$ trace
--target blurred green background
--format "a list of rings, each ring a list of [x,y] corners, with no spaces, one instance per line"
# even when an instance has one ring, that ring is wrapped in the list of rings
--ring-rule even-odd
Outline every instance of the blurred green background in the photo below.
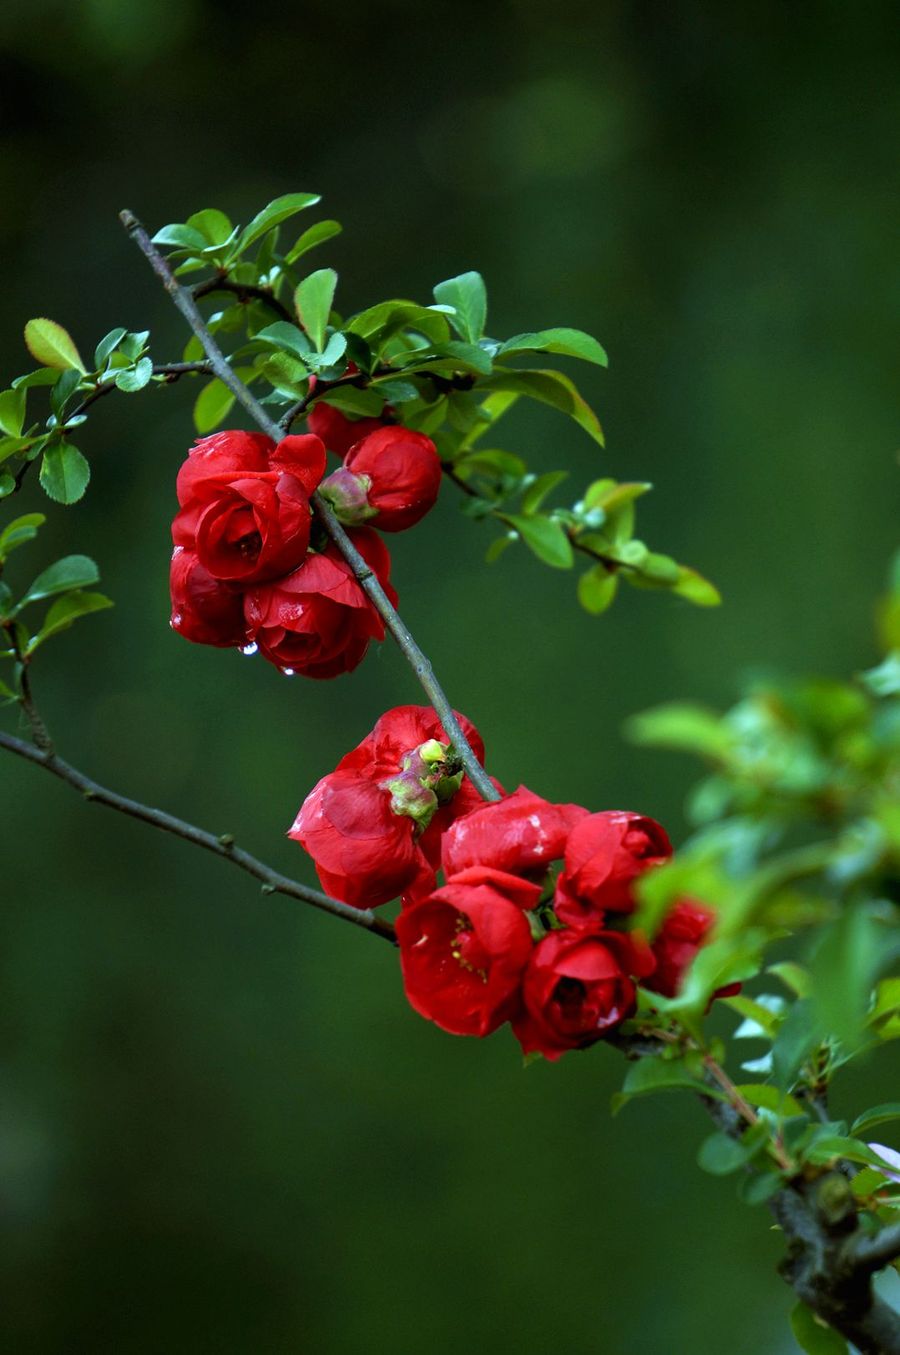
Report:
[[[893,3],[703,4],[504,0],[488,5],[313,0],[281,11],[218,0],[6,0],[0,19],[2,382],[28,367],[20,329],[33,314],[59,319],[87,351],[112,326],[151,327],[158,361],[179,357],[185,333],[115,216],[127,204],[153,227],[214,205],[245,221],[273,195],[314,188],[347,231],[314,257],[339,269],[344,312],[394,294],[428,300],[433,282],[474,266],[486,276],[496,334],[566,323],[595,332],[611,353],[610,373],[573,368],[607,429],[605,454],[551,410],[517,411],[503,443],[542,469],[571,466],[576,487],[597,474],[653,480],[657,491],[641,504],[642,535],[716,579],[726,600],[718,613],[630,590],[598,621],[579,612],[571,580],[516,550],[485,566],[486,530],[459,516],[451,487],[423,527],[391,542],[403,612],[458,706],[482,728],[494,774],[552,797],[651,812],[683,836],[682,800],[695,772],[688,760],[627,748],[618,731],[627,714],[672,696],[730,703],[744,674],[774,667],[844,675],[875,660],[870,610],[896,537],[897,476],[889,326],[896,304],[897,25]],[[783,1323],[793,1298],[772,1270],[781,1249],[764,1210],[749,1211],[693,1164],[704,1117],[687,1098],[637,1103],[609,1120],[620,1061],[606,1049],[524,1071],[508,1031],[484,1043],[453,1040],[407,1009],[393,954],[370,937],[276,897],[182,844],[83,804],[68,788],[9,758],[3,764],[0,1280],[5,1349],[50,1354],[169,1352],[455,1355],[461,1350],[754,1355],[792,1348]],[[100,780],[222,832],[304,880],[313,876],[284,832],[305,793],[387,706],[420,699],[412,678],[389,643],[334,684],[285,679],[260,661],[185,644],[168,629],[167,568],[174,474],[191,439],[190,386],[103,402],[82,441],[95,477],[80,506],[54,510],[40,549],[20,552],[10,573],[19,582],[67,549],[93,553],[117,608],[53,643],[35,680],[62,753]],[[891,1098],[891,1068],[875,1063],[837,1089],[837,1110]],[[46,506],[34,482],[14,510]]]

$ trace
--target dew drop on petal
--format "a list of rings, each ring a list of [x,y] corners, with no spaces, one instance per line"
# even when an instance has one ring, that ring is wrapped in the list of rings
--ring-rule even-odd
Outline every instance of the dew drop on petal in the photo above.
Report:
[[[252,642],[240,647],[241,653],[245,656],[254,656],[258,651],[258,645],[256,642]]]
[[[295,675],[295,669],[287,667],[281,670],[284,675],[289,677]]]

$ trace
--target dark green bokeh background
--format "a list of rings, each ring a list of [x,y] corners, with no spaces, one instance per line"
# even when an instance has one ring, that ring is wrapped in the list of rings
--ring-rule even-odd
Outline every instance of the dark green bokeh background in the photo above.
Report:
[[[600,621],[578,612],[572,581],[514,550],[488,569],[484,529],[459,517],[449,486],[434,517],[394,544],[403,615],[430,654],[454,702],[480,724],[495,774],[553,797],[656,813],[680,836],[690,763],[625,747],[618,732],[625,715],[671,696],[730,702],[743,673],[769,666],[844,674],[873,661],[870,604],[895,541],[897,475],[890,385],[898,109],[896,7],[890,3],[700,4],[503,0],[487,5],[313,0],[287,11],[200,0],[6,0],[0,20],[2,363],[5,381],[29,365],[18,334],[29,315],[52,315],[88,350],[112,325],[151,326],[158,360],[180,355],[183,327],[115,219],[127,204],[154,227],[212,204],[243,220],[277,193],[314,188],[347,232],[315,257],[340,269],[342,310],[396,294],[428,299],[432,282],[474,266],[487,276],[494,333],[567,323],[594,331],[610,349],[610,372],[577,371],[608,432],[605,454],[549,410],[518,412],[503,443],[541,467],[653,480],[657,491],[640,505],[646,538],[714,577],[727,600],[718,613],[631,591]],[[387,946],[277,897],[181,844],[82,804],[69,789],[10,759],[2,767],[1,1283],[6,1349],[26,1352],[455,1355],[460,1349],[714,1355],[790,1349],[782,1321],[792,1299],[772,1270],[780,1249],[764,1210],[748,1211],[692,1162],[703,1116],[688,1100],[662,1098],[607,1116],[620,1064],[607,1050],[524,1071],[507,1031],[484,1043],[456,1041],[411,1014]],[[261,662],[187,645],[167,629],[167,561],[174,474],[190,440],[190,387],[103,402],[83,439],[95,476],[83,504],[53,511],[39,550],[16,557],[15,580],[73,548],[94,553],[117,608],[53,643],[35,679],[62,751],[101,780],[238,839],[286,871],[313,878],[284,832],[302,796],[386,707],[420,697],[390,644],[334,684],[286,680]],[[873,1065],[837,1096],[839,1111],[864,1098],[890,1099],[889,1070]],[[46,507],[33,484],[15,509]]]

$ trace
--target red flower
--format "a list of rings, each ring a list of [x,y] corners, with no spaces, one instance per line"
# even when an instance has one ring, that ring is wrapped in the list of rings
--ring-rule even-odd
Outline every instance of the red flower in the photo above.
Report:
[[[605,911],[631,912],[635,905],[632,887],[634,880],[647,869],[671,856],[672,848],[665,830],[653,819],[625,811],[608,811],[583,817],[572,832],[566,844],[564,873],[559,876],[554,907],[560,920],[573,927],[600,924]]]
[[[441,837],[453,819],[471,810],[481,800],[469,781],[446,762],[447,737],[435,712],[429,707],[404,706],[385,713],[361,744],[343,757],[334,772],[322,778],[304,802],[288,835],[301,843],[313,859],[323,887],[334,896],[357,907],[376,906],[403,893],[415,898],[434,887]],[[457,714],[480,762],[484,755],[482,740],[472,723]]]
[[[639,977],[653,969],[653,958],[639,937],[617,932],[588,932],[567,930],[549,932],[535,947],[523,979],[522,1006],[511,1022],[524,1053],[540,1052],[547,1059],[556,1060],[568,1049],[585,1047],[604,1037],[631,1014],[635,1007],[635,985],[631,976]]]
[[[284,671],[296,671],[315,678],[328,678],[353,670],[361,661],[371,640],[384,638],[384,624],[333,543],[329,543],[322,553],[309,553],[302,565],[286,577],[249,591],[245,597],[246,620],[263,656]],[[378,578],[393,603],[398,597],[389,584],[390,556],[376,533],[363,529],[353,534],[354,543]]]
[[[334,897],[359,908],[376,907],[409,890],[426,891],[434,886],[435,875],[414,835],[415,824],[411,818],[391,812],[391,795],[359,772],[338,770],[322,778],[305,800],[288,835],[300,843],[313,859],[322,887]]]
[[[343,458],[355,443],[383,426],[382,419],[372,417],[351,419],[334,407],[324,402],[315,405],[308,414],[307,421],[309,432],[319,437],[327,449]]]
[[[656,969],[644,986],[667,997],[674,997],[679,993],[684,979],[696,955],[706,942],[708,934],[714,925],[716,915],[713,911],[690,899],[683,899],[676,902],[666,917],[652,945],[652,951],[656,961]],[[717,990],[713,997],[729,996],[740,991],[741,983],[733,983]]]
[[[247,632],[241,597],[210,575],[199,562],[195,553],[178,545],[173,552],[170,571],[170,586],[172,605],[171,626],[189,641],[221,647],[240,646],[247,640]]]
[[[458,875],[428,897],[405,908],[396,921],[405,991],[413,1008],[451,1034],[486,1036],[511,1016],[516,1007],[519,983],[532,950],[531,930],[523,909],[534,908],[539,898],[540,887],[500,871],[473,868]]]
[[[334,503],[336,511],[344,522],[355,523],[369,520],[381,530],[390,532],[401,531],[420,521],[436,502],[441,483],[441,464],[434,443],[423,434],[398,426],[382,426],[365,436],[349,450],[342,468],[322,482],[322,493]]]
[[[325,450],[319,438],[309,435],[287,437],[277,446],[266,436],[232,429],[198,441],[179,471],[176,488],[181,509],[172,526],[174,544],[195,549],[200,561],[213,577],[244,586],[286,574],[302,562],[309,544],[310,520],[309,498],[325,470]]]
[[[472,865],[484,865],[506,872],[529,875],[543,874],[550,862],[563,856],[567,839],[577,823],[588,815],[587,809],[572,804],[556,805],[548,802],[521,785],[514,793],[499,801],[481,805],[463,818],[458,819],[445,836],[442,847],[442,862],[447,878]]]

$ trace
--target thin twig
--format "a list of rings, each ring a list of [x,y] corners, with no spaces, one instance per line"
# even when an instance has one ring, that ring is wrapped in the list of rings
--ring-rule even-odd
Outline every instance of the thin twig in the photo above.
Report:
[[[484,800],[496,800],[501,797],[476,757],[428,660],[395,610],[380,583],[335,516],[330,505],[316,493],[312,497],[312,504],[324,527],[353,572],[354,576],[391,633],[421,683],[441,721],[444,730],[463,763],[466,773]],[[120,212],[121,223],[134,240],[202,345],[216,375],[232,392],[261,429],[277,443],[283,436],[282,430],[231,368],[205,323],[190,292],[180,285],[142,225],[129,210]]]
[[[229,835],[217,836],[174,816],[121,795],[99,784],[54,754],[0,731],[0,747],[43,768],[81,792],[86,799],[109,807],[196,845],[235,865],[261,882],[265,892],[282,894],[311,905],[393,942],[395,933],[392,924],[369,910],[360,910],[303,885],[281,874],[234,844]]]
[[[270,289],[248,284],[239,283],[222,276],[216,276],[197,285],[191,290],[195,301],[220,291],[235,295],[241,303],[257,301],[267,306],[277,314],[281,319],[293,324],[297,322],[295,318]]]

